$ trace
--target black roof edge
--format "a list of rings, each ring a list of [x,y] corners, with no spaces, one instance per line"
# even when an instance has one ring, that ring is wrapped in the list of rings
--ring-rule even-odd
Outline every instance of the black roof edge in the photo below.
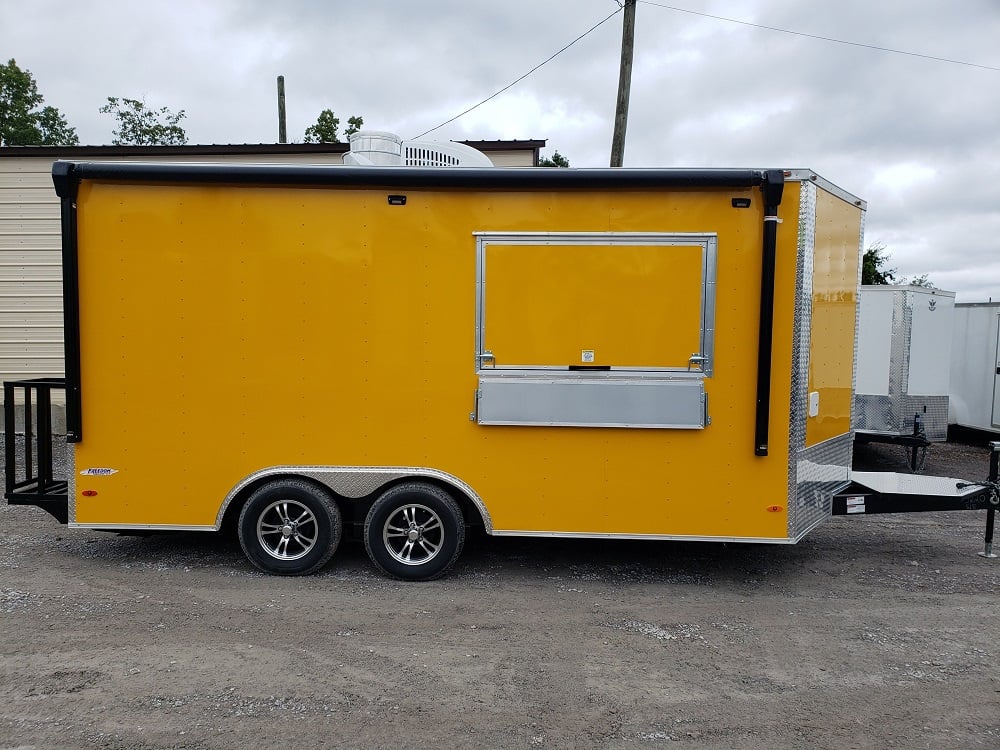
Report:
[[[526,167],[502,168],[472,168],[364,167],[321,165],[190,164],[182,163],[81,162],[58,161],[53,166],[53,179],[60,195],[69,195],[80,179],[232,184],[266,184],[270,185],[461,188],[494,187],[501,188],[570,187],[596,189],[602,188],[649,187],[756,187],[772,180],[781,170],[741,169],[640,168],[592,168],[542,169]]]

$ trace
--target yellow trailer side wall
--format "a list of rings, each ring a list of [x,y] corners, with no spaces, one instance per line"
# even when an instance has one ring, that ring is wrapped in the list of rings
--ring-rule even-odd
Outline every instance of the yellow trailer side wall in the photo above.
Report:
[[[807,420],[805,445],[809,447],[850,432],[856,337],[856,320],[861,238],[861,208],[825,191],[819,189],[816,200],[815,223],[815,246],[813,257],[808,390],[819,394],[819,413]]]
[[[414,466],[446,471],[471,485],[485,502],[497,531],[787,538],[789,414],[795,279],[794,229],[798,207],[786,197],[780,212],[794,247],[779,256],[776,284],[770,456],[753,455],[762,211],[760,192],[751,190],[504,192],[408,190],[406,206],[388,206],[385,190],[119,184],[84,181],[78,195],[79,282],[83,440],[76,445],[75,523],[212,526],[226,493],[251,472],[277,465]],[[469,420],[475,390],[475,232],[713,232],[719,235],[714,374],[705,381],[713,423],[703,430],[483,426]],[[700,289],[664,288],[665,307],[694,305]],[[81,476],[90,466],[116,469],[110,476]],[[733,209],[732,197],[751,197],[750,209]]]

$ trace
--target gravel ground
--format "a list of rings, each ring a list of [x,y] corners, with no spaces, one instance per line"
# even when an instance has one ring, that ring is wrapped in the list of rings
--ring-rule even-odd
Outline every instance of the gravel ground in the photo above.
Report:
[[[128,537],[62,527],[39,509],[0,505],[0,748],[255,748],[259,747],[426,748],[991,748],[1000,748],[1000,561],[979,558],[986,512],[833,518],[796,546],[471,538],[457,568],[444,580],[421,584],[393,582],[375,573],[359,544],[346,544],[319,575],[292,579],[262,576],[245,561],[236,541],[202,533]],[[973,479],[986,478],[987,452],[975,441],[932,446],[923,472]],[[855,467],[905,471],[905,457],[899,448],[870,446],[858,449]]]

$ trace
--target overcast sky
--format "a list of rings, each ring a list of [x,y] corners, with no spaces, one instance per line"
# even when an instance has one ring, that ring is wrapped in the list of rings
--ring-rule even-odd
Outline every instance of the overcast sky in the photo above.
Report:
[[[901,276],[927,274],[937,287],[958,292],[960,302],[1000,298],[1000,0],[745,0],[739,3],[719,0],[639,0],[625,166],[807,167],[869,202],[865,243],[883,242]],[[117,1],[0,0],[0,56],[32,71],[47,104],[60,108],[84,144],[109,144],[115,121],[97,111],[109,95],[143,99],[151,106],[183,110],[190,144],[277,142],[276,76],[286,76],[289,140],[299,140],[321,110],[330,107],[343,119],[362,114],[366,127],[414,138],[506,86],[618,9],[616,0],[366,0],[355,2],[310,0]],[[544,139],[577,166],[608,165],[618,76],[622,14],[617,15],[502,95],[426,137],[440,139]]]

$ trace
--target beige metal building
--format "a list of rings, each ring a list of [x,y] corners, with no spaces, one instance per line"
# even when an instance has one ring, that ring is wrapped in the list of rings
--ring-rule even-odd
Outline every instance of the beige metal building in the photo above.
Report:
[[[61,159],[96,161],[213,162],[342,164],[348,143],[332,144],[275,144],[199,146],[168,146],[0,147],[0,381],[63,376],[63,322],[62,318],[60,205],[51,181],[52,162]],[[496,166],[536,166],[544,140],[516,141],[468,141],[462,142],[486,154]]]

